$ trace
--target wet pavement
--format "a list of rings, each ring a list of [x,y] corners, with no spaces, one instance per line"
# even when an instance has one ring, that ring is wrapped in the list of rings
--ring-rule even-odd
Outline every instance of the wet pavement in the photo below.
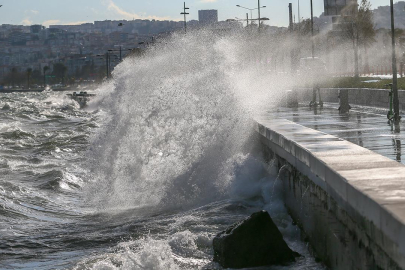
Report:
[[[337,109],[338,104],[325,104],[324,108],[310,108],[301,104],[298,108],[280,108],[267,112],[267,115],[273,119],[277,118],[289,120],[309,128],[333,135],[373,151],[401,163],[405,164],[405,157],[402,156],[402,144],[405,140],[405,122],[403,119],[400,124],[396,126],[389,123],[386,116],[387,111],[380,108],[374,108],[358,106],[354,106],[348,114],[340,115]]]

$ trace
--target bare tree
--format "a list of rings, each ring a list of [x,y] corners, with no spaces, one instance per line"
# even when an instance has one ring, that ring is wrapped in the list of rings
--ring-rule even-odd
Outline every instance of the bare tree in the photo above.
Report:
[[[359,45],[363,46],[365,53],[365,68],[368,72],[369,68],[368,53],[367,49],[376,41],[375,37],[376,35],[375,26],[373,22],[373,13],[371,9],[371,3],[367,0],[362,0],[359,8],[358,15],[359,38]]]
[[[375,42],[375,28],[373,22],[373,14],[371,10],[371,5],[369,0],[361,0],[360,7],[354,2],[342,11],[341,17],[339,23],[341,27],[342,33],[343,38],[348,39],[352,43],[354,58],[354,63],[355,77],[358,78],[359,76],[359,46],[363,46],[366,50],[371,44]],[[366,58],[366,64],[368,61]],[[367,58],[367,52],[366,55]]]

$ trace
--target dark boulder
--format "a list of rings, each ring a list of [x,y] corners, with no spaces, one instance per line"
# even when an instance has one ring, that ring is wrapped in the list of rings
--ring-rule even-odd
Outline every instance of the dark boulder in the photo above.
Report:
[[[295,261],[295,257],[299,256],[299,254],[291,250],[285,242],[282,235],[272,220],[269,214],[265,211],[261,211],[251,215],[246,219],[233,225],[226,230],[218,234],[213,240],[214,256],[214,261],[219,263],[223,268],[241,268],[288,264]]]

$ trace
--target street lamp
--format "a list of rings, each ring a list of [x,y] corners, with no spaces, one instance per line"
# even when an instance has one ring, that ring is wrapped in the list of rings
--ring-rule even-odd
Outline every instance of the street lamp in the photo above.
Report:
[[[259,17],[261,17],[260,10],[261,6],[260,8],[260,0],[258,0],[258,28],[260,33],[261,23],[260,22],[261,18]]]
[[[249,16],[247,12],[246,14],[246,19],[247,27],[249,24]],[[236,21],[245,21],[245,19],[241,19],[237,17],[235,17]],[[232,20],[234,19],[229,19]]]
[[[259,2],[259,7],[257,8],[253,8],[253,9],[241,6],[242,5],[235,5],[238,7],[249,10],[251,14],[251,19],[253,18],[252,11],[257,10],[259,10],[259,27],[260,25],[260,8],[266,8],[266,6],[264,6],[260,7],[260,3]]]
[[[105,55],[106,65],[106,76],[108,80],[109,77],[109,65],[110,61],[109,57],[110,59],[109,51],[107,51]],[[98,57],[104,57],[104,55],[95,55]],[[103,58],[98,58],[101,59],[105,59]]]
[[[312,65],[314,65],[315,57],[315,53],[314,34],[314,29],[313,10],[313,0],[310,0],[311,16],[311,45],[312,61]],[[319,96],[319,105],[321,106],[323,105],[321,101],[320,89],[317,89],[318,88],[315,84],[314,75],[313,73],[311,76],[312,77],[313,95],[312,101],[310,102],[309,107],[314,106],[316,107],[318,105],[316,101],[316,94],[317,90],[318,90]]]
[[[119,52],[119,56],[120,61],[122,61],[122,55],[123,49],[122,51],[122,47],[121,44],[119,50],[117,49],[118,50],[109,49],[108,52]],[[127,49],[123,51],[129,50],[127,51],[132,51],[132,49]],[[117,55],[114,56],[117,56],[118,57]]]
[[[393,0],[390,0],[391,22],[392,44],[392,65],[393,75],[392,92],[393,90],[394,120],[396,124],[400,121],[399,108],[398,84],[397,71],[396,49],[395,38],[395,28],[394,13]]]

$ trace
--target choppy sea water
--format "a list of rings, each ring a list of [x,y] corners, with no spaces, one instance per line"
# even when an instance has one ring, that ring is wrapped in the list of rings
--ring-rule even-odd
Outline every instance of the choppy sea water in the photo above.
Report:
[[[63,93],[49,91],[42,93],[0,95],[0,252],[0,268],[5,269],[222,269],[213,262],[212,239],[219,231],[261,209],[268,210],[291,248],[303,255],[292,265],[271,267],[262,269],[324,269],[310,254],[306,243],[300,240],[300,231],[292,222],[282,202],[278,172],[272,164],[265,164],[256,152],[248,106],[243,101],[247,94],[238,91],[237,77],[247,78],[236,73],[234,58],[222,45],[232,48],[233,40],[218,40],[223,45],[202,43],[204,36],[192,36],[188,39],[178,38],[167,42],[140,59],[128,59],[118,66],[113,79],[96,90],[97,97],[83,110]]]

